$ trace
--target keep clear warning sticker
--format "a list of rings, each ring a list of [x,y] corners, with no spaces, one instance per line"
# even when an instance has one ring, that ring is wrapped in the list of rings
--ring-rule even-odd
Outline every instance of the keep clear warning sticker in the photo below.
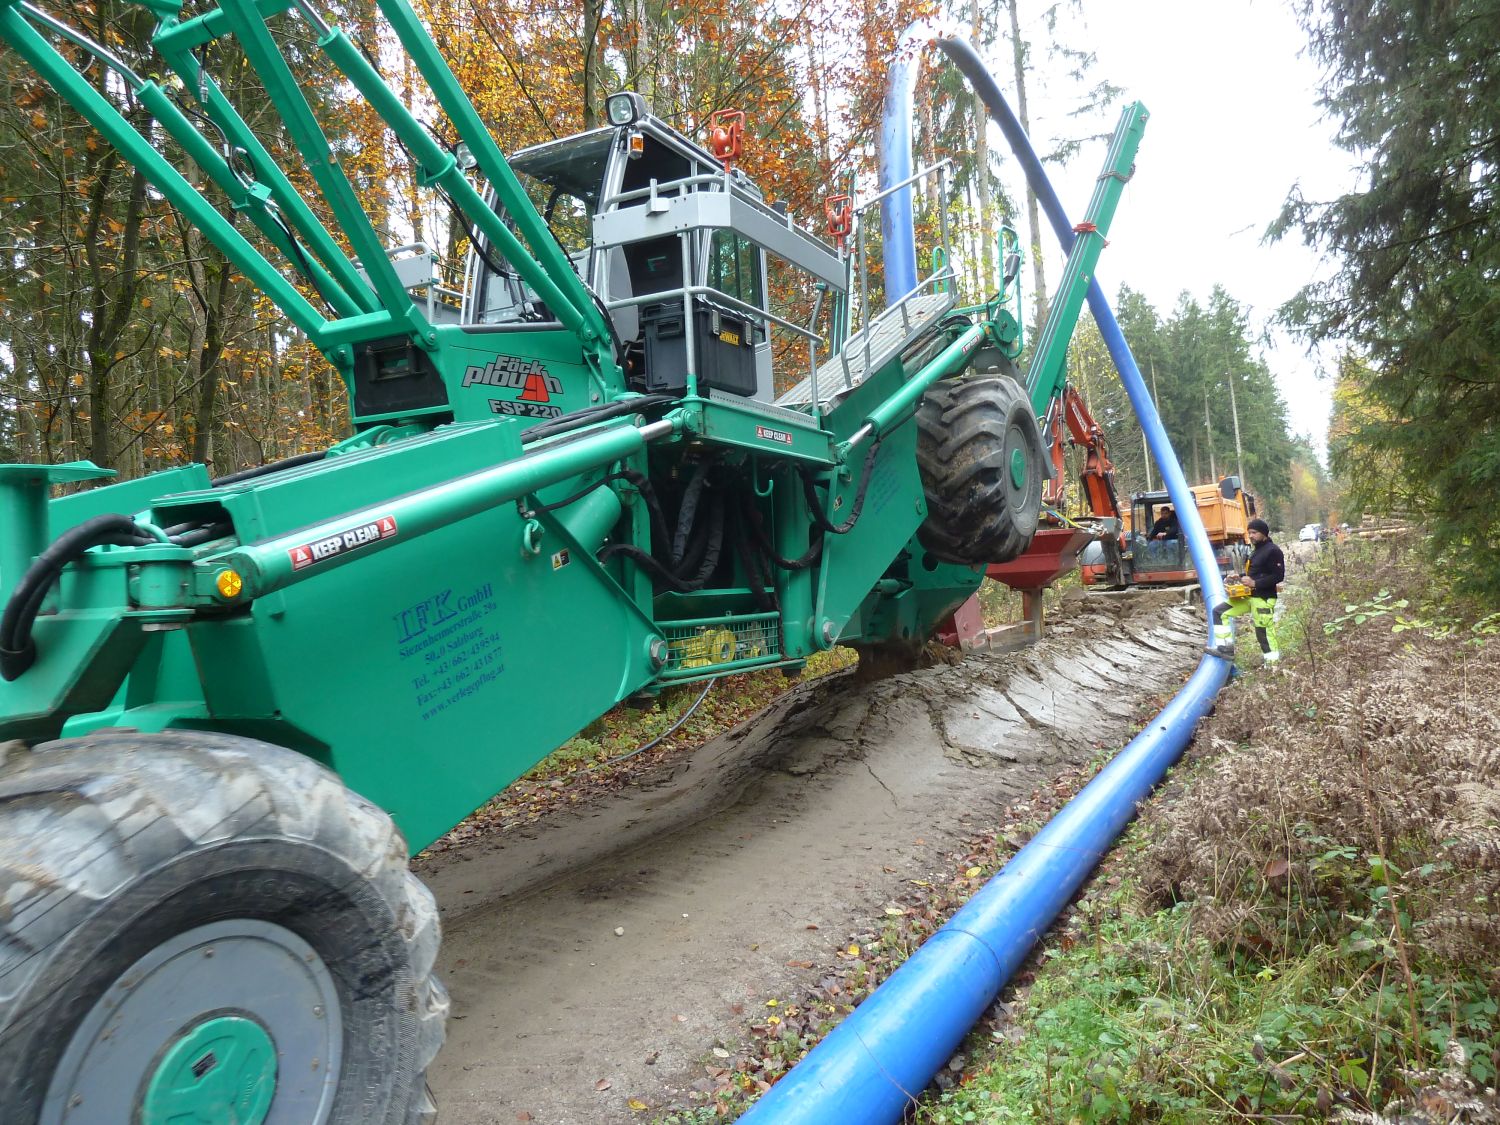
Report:
[[[397,532],[397,522],[394,516],[388,515],[340,533],[293,547],[287,551],[293,571],[299,571],[316,564],[325,562],[367,545],[396,536]]]

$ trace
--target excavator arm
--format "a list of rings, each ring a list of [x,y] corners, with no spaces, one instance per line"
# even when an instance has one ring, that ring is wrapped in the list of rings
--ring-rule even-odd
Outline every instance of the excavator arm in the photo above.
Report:
[[[1120,520],[1121,513],[1114,481],[1114,467],[1108,456],[1104,432],[1090,412],[1081,394],[1069,383],[1051,405],[1044,428],[1051,441],[1050,454],[1054,472],[1044,491],[1044,503],[1056,507],[1063,502],[1065,489],[1065,453],[1068,445],[1085,450],[1085,459],[1080,478],[1090,515]]]

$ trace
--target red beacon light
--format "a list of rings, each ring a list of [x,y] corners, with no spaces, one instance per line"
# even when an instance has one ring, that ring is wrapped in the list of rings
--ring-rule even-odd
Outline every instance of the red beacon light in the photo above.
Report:
[[[852,198],[846,194],[839,194],[825,199],[825,213],[828,235],[835,240],[839,250],[843,251],[853,226],[853,211]]]
[[[726,174],[730,171],[734,161],[741,156],[745,113],[738,110],[720,110],[712,114],[709,123],[708,148],[711,154],[723,164]]]

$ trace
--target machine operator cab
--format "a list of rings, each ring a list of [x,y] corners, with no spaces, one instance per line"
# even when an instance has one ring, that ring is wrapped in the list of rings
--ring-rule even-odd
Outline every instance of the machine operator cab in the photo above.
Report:
[[[507,161],[581,279],[609,314],[631,389],[648,393],[684,393],[689,370],[697,374],[700,394],[725,394],[771,402],[774,396],[770,326],[779,321],[770,315],[766,282],[768,252],[841,292],[847,288],[844,262],[834,248],[795,225],[783,211],[765,204],[761,192],[738,170],[728,171],[713,155],[646,112],[638,94],[617,94],[609,99],[609,126],[518,151]],[[483,245],[470,253],[463,322],[472,328],[521,329],[556,326],[555,316],[493,246]]]

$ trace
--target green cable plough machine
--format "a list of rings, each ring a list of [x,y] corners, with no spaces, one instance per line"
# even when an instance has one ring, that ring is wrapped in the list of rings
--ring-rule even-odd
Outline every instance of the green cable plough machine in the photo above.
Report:
[[[676,683],[802,663],[837,643],[880,654],[911,653],[980,582],[980,568],[1027,550],[1046,469],[1039,423],[1061,391],[1061,358],[1146,120],[1138,105],[1125,114],[1037,357],[1030,386],[1015,371],[1021,332],[1006,298],[960,310],[948,253],[945,165],[886,191],[922,191],[939,212],[942,244],[931,276],[875,311],[865,218],[882,198],[830,203],[832,243],[800,227],[734,167],[739,121],[719,120],[708,151],[653,117],[635,93],[610,98],[607,126],[504,157],[405,0],[379,0],[390,33],[371,54],[302,0],[227,0],[190,15],[171,0],[144,0],[155,27],[149,65],[95,41],[24,0],[0,1],[0,37],[259,288],[344,379],[354,434],[328,450],[214,479],[198,464],[84,490],[54,488],[113,476],[89,463],[0,466],[0,1109],[5,1123],[413,1123],[433,1118],[424,1075],[441,1043],[448,999],[435,976],[437,909],[405,861],[618,701]],[[290,58],[305,72],[312,40],[326,80],[372,106],[472,247],[462,288],[444,289],[424,246],[391,254],[365,213]],[[203,64],[209,57],[249,66],[280,133],[254,132]],[[381,79],[399,45],[427,85],[432,131]],[[296,153],[305,199],[269,150]],[[803,295],[797,320],[771,311],[786,292]],[[272,35],[296,30],[295,53]]]

